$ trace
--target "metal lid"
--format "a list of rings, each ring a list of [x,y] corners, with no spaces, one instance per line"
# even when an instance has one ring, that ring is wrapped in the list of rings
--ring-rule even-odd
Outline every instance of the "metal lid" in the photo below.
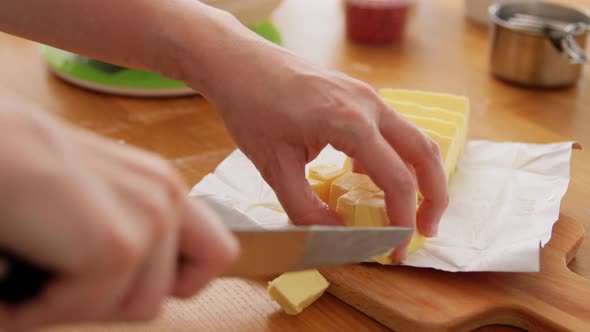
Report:
[[[580,35],[586,32],[590,24],[590,17],[581,11],[572,8],[550,3],[541,2],[527,3],[512,2],[507,4],[498,3],[490,7],[489,12],[491,20],[495,23],[508,29],[543,36],[547,35],[547,30],[560,31],[574,35]]]

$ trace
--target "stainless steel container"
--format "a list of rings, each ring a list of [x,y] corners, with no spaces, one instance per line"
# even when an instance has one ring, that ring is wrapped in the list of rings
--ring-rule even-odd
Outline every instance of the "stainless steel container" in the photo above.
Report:
[[[490,7],[489,12],[492,23],[491,34],[490,62],[492,74],[504,80],[523,85],[537,87],[559,87],[566,86],[576,83],[583,74],[583,64],[587,61],[585,51],[588,27],[590,26],[590,17],[581,11],[559,5],[541,2],[534,3],[520,3],[496,4]]]

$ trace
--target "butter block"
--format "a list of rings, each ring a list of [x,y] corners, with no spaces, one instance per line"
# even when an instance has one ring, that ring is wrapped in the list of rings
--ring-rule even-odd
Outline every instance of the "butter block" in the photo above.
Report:
[[[456,124],[451,122],[434,118],[430,118],[422,116],[410,115],[406,115],[402,114],[402,115],[422,129],[431,131],[443,137],[448,137],[452,139],[451,143],[448,149],[447,157],[443,158],[447,165],[445,168],[448,180],[454,168],[458,159],[461,141],[459,138],[460,133]]]
[[[272,299],[278,303],[287,314],[294,315],[301,313],[304,309],[310,305],[322,295],[329,286],[328,281],[316,270],[304,270],[306,271],[287,272],[268,283],[267,292]]]
[[[329,200],[330,188],[330,187],[327,183],[314,179],[312,179],[308,178],[308,181],[312,190],[316,193],[321,200],[327,204]]]
[[[414,102],[410,102],[400,101],[385,97],[383,100],[397,112],[403,114],[407,114],[439,119],[455,123],[459,127],[463,127],[465,123],[465,117],[463,113],[438,107],[424,106]]]
[[[378,91],[378,92],[381,97],[389,98],[398,101],[411,102],[430,107],[437,107],[451,110],[459,112],[463,114],[467,117],[469,116],[469,99],[463,96],[442,93],[430,92],[417,90],[395,89],[385,88]]]
[[[384,98],[388,98],[402,102],[410,102],[429,107],[436,107],[458,112],[464,115],[465,119],[465,126],[468,126],[470,114],[470,106],[469,99],[464,96],[453,95],[442,93],[429,92],[417,90],[393,89],[385,88],[378,91],[379,95]],[[464,144],[460,144],[459,154],[463,153]]]
[[[412,102],[407,102],[395,100],[386,97],[382,99],[397,112],[403,115],[415,115],[439,119],[455,123],[458,129],[459,146],[459,150],[461,152],[466,141],[468,125],[467,120],[464,113],[438,107],[433,107],[425,106]]]
[[[458,129],[455,123],[439,119],[422,116],[407,114],[399,113],[404,117],[422,129],[427,129],[433,131],[442,136],[447,136],[452,138],[456,137],[458,133]]]
[[[358,190],[376,193],[382,190],[372,181],[368,175],[356,173],[346,173],[339,177],[333,181],[330,187],[330,194],[329,205],[332,209],[336,209],[338,199],[343,195],[350,191]]]
[[[451,172],[454,167],[453,159],[455,160],[454,154],[458,153],[456,144],[454,145],[453,138],[445,136],[442,136],[433,131],[426,129],[422,130],[433,140],[438,143],[447,179],[448,180],[450,176]]]
[[[309,169],[308,178],[320,181],[325,183],[329,186],[334,180],[345,173],[345,170],[335,164],[331,163],[327,163],[325,164],[321,164],[314,166]]]

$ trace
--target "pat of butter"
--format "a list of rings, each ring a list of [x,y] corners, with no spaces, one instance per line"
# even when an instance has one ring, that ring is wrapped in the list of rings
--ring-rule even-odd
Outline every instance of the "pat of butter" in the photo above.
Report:
[[[269,282],[267,290],[270,297],[278,303],[287,314],[294,315],[298,314],[321,296],[329,286],[328,281],[316,270],[306,270],[304,271],[288,272]]]
[[[320,181],[328,184],[329,185],[338,177],[345,173],[345,170],[335,164],[329,163],[325,164],[321,164],[311,167],[309,170],[308,178]]]
[[[308,178],[308,181],[312,190],[314,191],[323,202],[328,203],[329,199],[330,189],[330,185],[329,185],[325,182],[320,181],[315,179],[312,179]]]
[[[354,173],[346,173],[333,181],[330,187],[330,193],[329,206],[333,209],[337,209],[337,202],[340,197],[350,191],[359,190],[376,193],[382,190],[374,184],[370,177],[364,174]]]

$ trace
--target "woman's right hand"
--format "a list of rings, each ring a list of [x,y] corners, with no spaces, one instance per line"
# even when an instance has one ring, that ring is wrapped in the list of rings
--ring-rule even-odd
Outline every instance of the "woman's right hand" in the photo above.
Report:
[[[0,304],[0,329],[21,330],[44,325],[77,321],[103,321],[148,319],[156,316],[164,298],[169,296],[186,297],[193,295],[226,269],[237,255],[238,245],[229,232],[222,227],[217,217],[203,205],[187,198],[186,189],[176,172],[162,159],[149,153],[117,144],[56,120],[25,101],[12,96],[0,96],[0,230],[0,247],[55,273],[55,277],[38,297],[16,307]],[[186,258],[179,263],[178,256]]]

